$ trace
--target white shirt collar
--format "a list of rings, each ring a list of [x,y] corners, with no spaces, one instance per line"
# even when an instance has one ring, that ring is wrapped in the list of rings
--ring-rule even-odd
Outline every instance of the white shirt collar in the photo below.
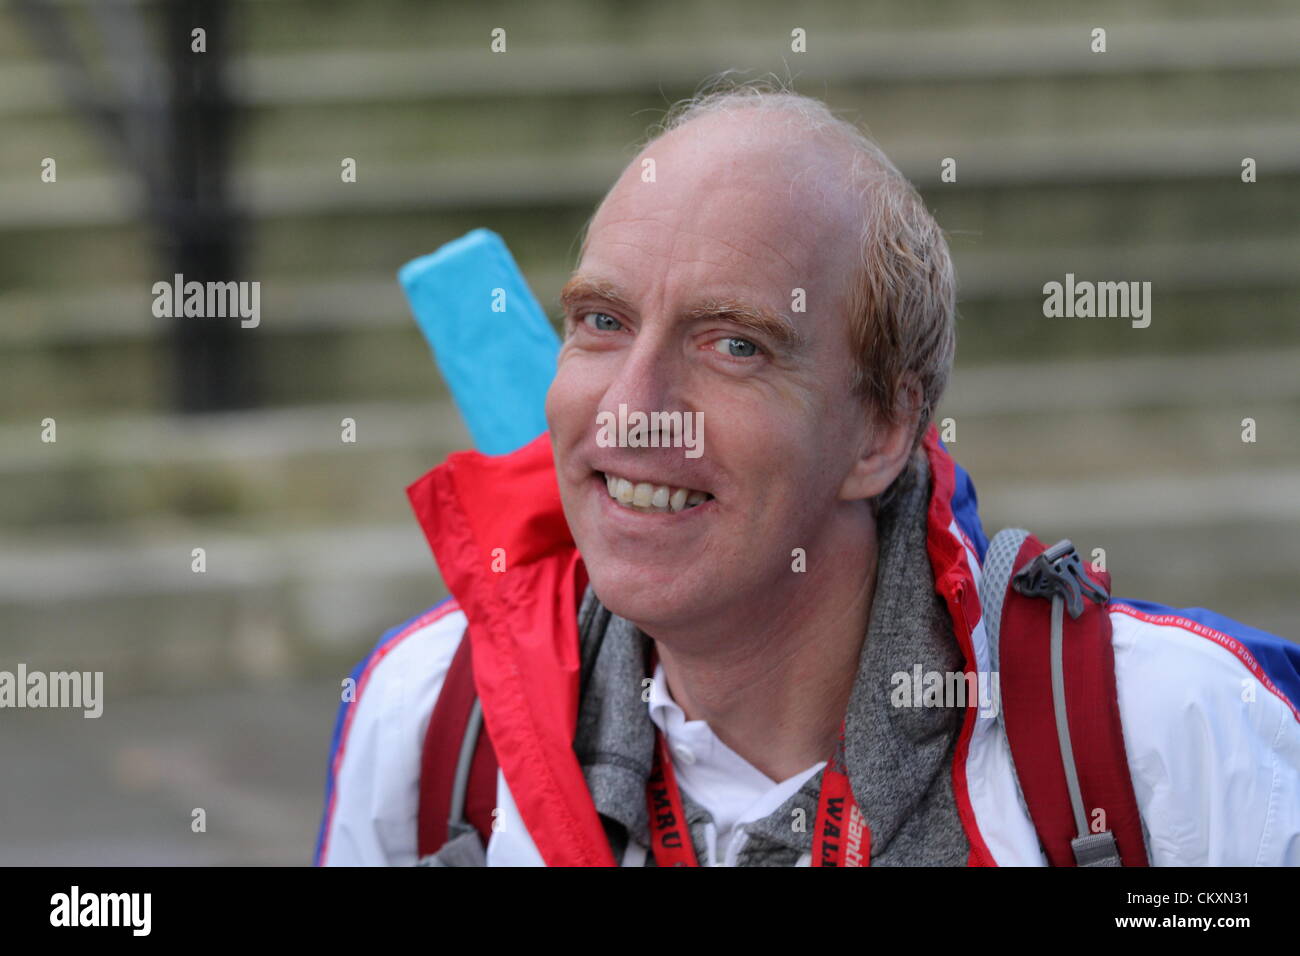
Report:
[[[719,839],[719,852],[724,853],[733,827],[760,819],[774,811],[826,764],[822,761],[783,782],[775,782],[717,738],[705,720],[687,720],[685,713],[670,696],[662,664],[658,662],[649,690],[648,706],[651,719],[666,738],[673,760],[673,766],[680,788],[709,812],[713,819]]]

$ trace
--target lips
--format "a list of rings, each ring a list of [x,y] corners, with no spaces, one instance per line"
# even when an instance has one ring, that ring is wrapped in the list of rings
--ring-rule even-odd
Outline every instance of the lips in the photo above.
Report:
[[[620,476],[610,472],[599,472],[600,477],[604,480],[609,496],[619,505],[630,510],[651,513],[673,513],[691,509],[713,498],[711,494],[701,490]]]

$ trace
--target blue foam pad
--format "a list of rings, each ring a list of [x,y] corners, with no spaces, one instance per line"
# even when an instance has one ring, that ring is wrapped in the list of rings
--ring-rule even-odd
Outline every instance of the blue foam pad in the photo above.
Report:
[[[516,450],[546,430],[543,401],[555,373],[559,340],[500,236],[481,227],[403,266],[397,274],[417,321],[477,448],[487,454],[503,454]],[[494,311],[493,304],[504,305],[504,311]]]

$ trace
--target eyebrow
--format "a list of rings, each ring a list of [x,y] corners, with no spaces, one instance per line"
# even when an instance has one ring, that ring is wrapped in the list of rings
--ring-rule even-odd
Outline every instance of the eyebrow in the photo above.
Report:
[[[716,319],[726,321],[763,336],[785,350],[793,350],[805,345],[804,336],[788,318],[766,307],[752,305],[728,298],[708,298],[684,313],[684,317],[693,321]],[[629,314],[636,311],[627,295],[622,292],[615,283],[602,278],[578,274],[572,277],[561,290],[559,300],[567,313],[584,300],[599,300],[607,302]]]

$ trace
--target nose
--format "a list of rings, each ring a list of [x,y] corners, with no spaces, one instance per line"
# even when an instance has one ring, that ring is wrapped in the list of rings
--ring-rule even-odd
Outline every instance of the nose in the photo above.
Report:
[[[644,327],[630,346],[622,352],[611,380],[602,397],[599,410],[618,414],[620,405],[625,405],[628,413],[635,411],[652,412],[681,410],[682,378],[686,371],[682,360],[680,344],[674,337],[661,331]]]

